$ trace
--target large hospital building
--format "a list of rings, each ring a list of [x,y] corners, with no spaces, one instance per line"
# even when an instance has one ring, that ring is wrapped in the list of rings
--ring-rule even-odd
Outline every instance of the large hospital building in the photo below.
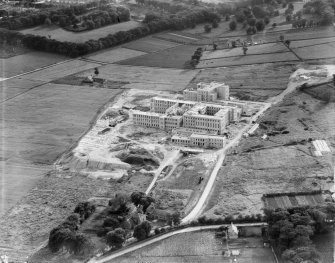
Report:
[[[209,84],[199,83],[196,90],[184,90],[184,100],[161,98],[156,97],[151,99],[150,112],[146,112],[135,110],[132,111],[133,115],[133,120],[135,124],[149,127],[153,127],[168,131],[172,131],[183,130],[188,132],[192,135],[186,137],[175,134],[172,138],[172,142],[178,144],[183,145],[207,147],[222,148],[224,144],[225,137],[221,136],[226,132],[226,128],[230,123],[239,121],[243,108],[243,104],[239,103],[229,102],[229,86],[219,83],[213,82]]]

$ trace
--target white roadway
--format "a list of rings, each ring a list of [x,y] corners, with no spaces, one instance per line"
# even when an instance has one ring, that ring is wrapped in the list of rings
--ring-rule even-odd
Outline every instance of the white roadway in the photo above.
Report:
[[[220,225],[198,226],[194,227],[190,227],[173,231],[174,232],[169,232],[163,235],[161,235],[155,238],[146,240],[137,244],[125,248],[103,258],[93,258],[86,263],[101,263],[110,262],[114,259],[123,255],[134,251],[141,248],[152,244],[159,241],[163,240],[172,236],[184,233],[206,230],[216,229],[222,226],[228,226],[231,224],[222,224]],[[235,224],[235,226],[261,226],[268,225],[265,223],[247,223],[243,224]]]

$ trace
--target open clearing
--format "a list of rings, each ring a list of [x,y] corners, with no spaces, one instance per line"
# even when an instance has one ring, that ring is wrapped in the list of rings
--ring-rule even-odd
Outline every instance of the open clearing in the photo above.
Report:
[[[35,51],[31,52],[4,59],[2,57],[0,60],[0,66],[1,78],[6,78],[10,77],[27,72],[59,62],[69,59],[67,57],[50,53],[40,52]]]
[[[188,83],[196,74],[198,70],[190,70],[168,69],[155,68],[149,67],[137,67],[122,65],[117,65],[112,64],[99,67],[99,77],[106,79],[110,81],[125,81],[129,83],[123,86],[125,88],[164,90],[174,92],[180,91],[185,88]],[[81,77],[86,77],[94,72],[91,71],[85,71],[75,75]]]
[[[180,45],[180,44],[169,41],[162,40],[157,38],[150,37],[146,37],[123,45],[123,47],[130,49],[136,50],[148,53],[150,53],[174,47]]]
[[[224,82],[230,86],[230,94],[234,97],[244,100],[264,101],[270,97],[280,94],[287,86],[289,76],[294,69],[294,65],[287,63],[273,63],[269,64],[251,65],[238,67],[203,69],[198,73],[188,86],[189,88],[194,87],[199,82],[212,82],[210,81]]]
[[[222,252],[225,248],[225,242],[223,245],[221,239],[215,237],[214,231],[198,231],[200,232],[185,233],[176,235],[161,241],[120,257],[115,260],[115,262],[123,263],[140,262],[156,262],[173,263],[196,262],[208,263],[231,262],[231,258],[225,258],[222,254]],[[230,249],[239,249],[241,254],[237,258],[238,262],[248,263],[246,262],[272,263],[276,262],[274,256],[269,248],[264,248],[261,239],[249,238],[241,238],[234,240],[230,240],[229,245]]]
[[[236,154],[229,155],[219,173],[217,183],[207,207],[206,215],[222,215],[255,214],[260,213],[263,206],[261,198],[263,194],[285,192],[298,192],[314,190],[329,190],[333,183],[333,173],[332,169],[334,162],[329,154],[317,158],[313,156],[314,147],[307,141],[309,138],[318,139],[322,138],[326,140],[329,147],[334,149],[335,121],[333,117],[335,110],[335,103],[326,103],[301,92],[297,92],[288,97],[280,104],[271,108],[261,120],[260,128],[256,132],[255,136],[244,139],[236,150]],[[262,134],[272,132],[278,135],[269,136],[269,140],[261,140]],[[298,142],[296,145],[291,142]]]
[[[52,164],[61,153],[65,151],[68,147],[77,141],[80,136],[84,133],[95,114],[103,105],[118,94],[119,90],[94,89],[90,88],[51,84],[44,84],[3,103],[3,113],[1,119],[2,148],[2,174],[5,175],[2,179],[2,186],[4,189],[1,202],[1,214],[15,203],[26,194],[29,189],[27,186],[28,177],[32,177],[33,170],[37,170],[37,178],[45,171],[44,165]],[[11,191],[13,183],[15,186],[15,191]]]
[[[145,52],[124,48],[116,48],[114,49],[106,50],[85,56],[85,58],[101,62],[112,63],[139,56],[147,54]]]
[[[148,54],[143,56],[125,60],[118,63],[118,64],[138,66],[156,67],[169,68],[177,68],[181,69],[185,68],[185,63],[190,60],[196,49],[196,46],[182,45],[175,47],[171,48],[151,54]]]
[[[19,31],[24,34],[28,34],[44,36],[48,37],[50,35],[54,39],[61,41],[68,41],[72,42],[81,43],[85,42],[91,39],[98,39],[107,36],[108,34],[112,34],[116,33],[120,31],[126,31],[137,27],[141,25],[141,23],[134,21],[130,21],[126,22],[122,22],[122,23],[105,26],[97,29],[81,32],[75,32],[67,31],[57,26],[45,26],[45,25],[27,29]]]

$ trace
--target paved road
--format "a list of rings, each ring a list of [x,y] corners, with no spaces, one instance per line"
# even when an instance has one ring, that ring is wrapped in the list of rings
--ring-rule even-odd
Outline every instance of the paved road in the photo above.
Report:
[[[229,224],[223,224],[219,225],[201,226],[200,226],[181,229],[171,232],[165,234],[152,239],[141,242],[134,245],[130,247],[127,247],[112,254],[103,258],[92,258],[92,259],[87,262],[89,263],[103,263],[110,262],[114,259],[128,253],[132,252],[136,250],[152,244],[156,242],[160,241],[175,235],[179,234],[204,230],[216,229],[222,226],[229,226]],[[268,224],[266,223],[247,223],[243,224],[235,224],[235,226],[263,226]]]

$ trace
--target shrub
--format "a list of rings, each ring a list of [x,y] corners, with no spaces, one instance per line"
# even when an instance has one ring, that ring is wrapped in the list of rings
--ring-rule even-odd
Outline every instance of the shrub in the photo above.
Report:
[[[50,26],[52,23],[50,19],[48,18],[46,18],[44,22],[45,25]]]
[[[270,22],[270,19],[267,15],[264,19],[264,22],[267,26]]]
[[[274,29],[277,25],[277,23],[273,23],[272,26]]]
[[[215,28],[217,28],[219,25],[217,20],[214,20],[212,23],[212,27]]]

